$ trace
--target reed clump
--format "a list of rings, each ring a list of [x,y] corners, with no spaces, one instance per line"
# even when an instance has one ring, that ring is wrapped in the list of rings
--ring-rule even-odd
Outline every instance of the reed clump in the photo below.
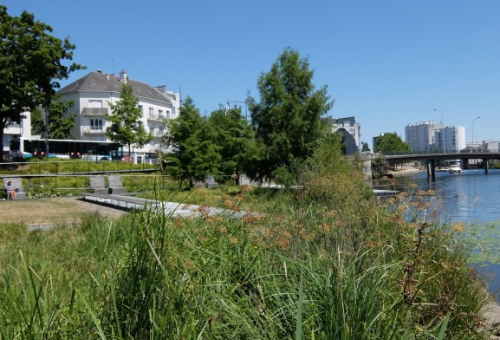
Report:
[[[454,238],[457,229],[428,218],[432,214],[425,203],[428,196],[411,193],[395,198],[392,203],[378,204],[364,184],[356,164],[349,163],[334,150],[320,148],[307,165],[302,178],[302,189],[269,191],[244,187],[238,193],[222,194],[218,198],[227,209],[240,210],[246,200],[257,200],[249,206],[259,207],[259,196],[266,214],[239,219],[202,214],[203,218],[170,218],[162,209],[131,213],[116,221],[93,214],[84,217],[77,227],[63,226],[48,232],[24,233],[1,232],[0,331],[0,339],[343,339],[481,339],[485,337],[477,331],[482,320],[478,312],[487,299],[481,281],[468,267],[469,247]],[[171,200],[166,192],[158,200]]]

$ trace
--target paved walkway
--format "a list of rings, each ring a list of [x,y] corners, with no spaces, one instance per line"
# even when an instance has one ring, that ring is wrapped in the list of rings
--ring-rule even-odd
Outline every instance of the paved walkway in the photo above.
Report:
[[[224,216],[236,218],[241,218],[248,215],[262,215],[258,213],[251,213],[243,211],[237,211],[225,209],[195,205],[186,204],[171,202],[166,202],[154,200],[119,195],[83,193],[78,196],[84,200],[116,208],[130,210],[135,209],[139,210],[148,209],[163,209],[166,215],[173,217],[191,217],[214,216]]]

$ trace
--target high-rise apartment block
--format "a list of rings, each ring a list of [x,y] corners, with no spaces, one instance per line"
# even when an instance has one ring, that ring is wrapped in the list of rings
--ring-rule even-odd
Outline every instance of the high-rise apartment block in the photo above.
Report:
[[[438,129],[442,129],[443,126],[442,123],[437,123],[433,121],[428,122],[423,122],[415,124],[408,124],[405,128],[405,139],[406,143],[410,146],[413,152],[429,152],[435,150],[435,134]]]
[[[423,122],[415,124],[408,124],[405,128],[405,138],[406,142],[411,148],[413,152],[458,152],[466,147],[465,138],[465,127],[459,126],[443,127],[442,123],[431,122]]]

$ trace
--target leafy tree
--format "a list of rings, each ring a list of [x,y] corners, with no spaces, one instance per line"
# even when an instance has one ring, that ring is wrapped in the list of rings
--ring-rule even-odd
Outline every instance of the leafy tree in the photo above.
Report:
[[[362,152],[369,152],[371,151],[367,143],[365,142],[364,141],[362,148]]]
[[[314,72],[310,70],[308,60],[300,57],[297,51],[287,48],[278,58],[268,73],[261,74],[258,81],[258,87],[260,94],[260,103],[250,96],[248,100],[251,116],[258,140],[264,147],[261,159],[256,165],[255,175],[261,178],[276,178],[277,174],[294,174],[307,157],[311,156],[323,131],[321,118],[332,106],[325,86],[316,91],[312,82]]]
[[[60,86],[59,80],[68,78],[70,73],[83,67],[72,62],[69,66],[63,65],[63,60],[72,60],[75,47],[68,39],[61,40],[51,35],[52,29],[49,25],[35,20],[34,15],[25,11],[18,17],[12,17],[7,12],[7,7],[0,5],[0,125],[0,142],[4,138],[4,129],[13,123],[19,123],[23,118],[22,113],[26,111],[32,111],[40,105],[48,107],[56,91]],[[0,152],[0,162],[4,155]]]
[[[110,104],[111,114],[106,115],[106,119],[112,124],[106,128],[106,133],[107,137],[114,142],[127,145],[129,157],[131,153],[131,146],[134,145],[141,147],[147,143],[153,138],[150,133],[147,132],[141,119],[142,115],[141,109],[138,105],[138,99],[133,93],[133,89],[131,85],[127,84],[123,84],[120,95],[120,100],[115,104]]]
[[[402,140],[400,136],[397,135],[397,133],[386,133],[379,137],[375,146],[374,151],[377,152],[381,152],[402,153],[411,152],[410,146]]]
[[[244,165],[248,155],[248,151],[252,149],[251,144],[253,140],[253,130],[241,113],[241,108],[235,107],[226,109],[220,109],[211,113],[208,122],[215,133],[213,142],[220,147],[221,162],[218,167],[220,172],[226,175],[240,174],[244,169]]]
[[[35,134],[39,134],[43,137],[58,139],[65,139],[71,137],[71,132],[75,125],[75,120],[76,114],[67,116],[66,113],[74,104],[74,100],[64,101],[57,99],[52,101],[46,110],[48,113],[47,123],[44,117],[43,111],[38,108],[33,111],[31,116],[32,128],[32,132]],[[45,124],[48,123],[48,129]],[[47,134],[47,130],[48,130],[48,137]]]
[[[389,164],[386,158],[387,157],[385,157],[381,155],[374,159],[371,166],[372,170],[372,177],[376,179],[378,179],[382,177],[388,173],[389,168]]]
[[[220,147],[214,143],[216,132],[213,128],[213,124],[208,124],[206,120],[201,116],[192,99],[188,96],[181,106],[179,116],[174,120],[170,121],[169,126],[168,144],[173,147],[173,154],[164,158],[167,164],[166,171],[182,183],[187,180],[191,185],[193,180],[204,180],[207,175],[214,175],[218,174],[218,166],[221,160]]]

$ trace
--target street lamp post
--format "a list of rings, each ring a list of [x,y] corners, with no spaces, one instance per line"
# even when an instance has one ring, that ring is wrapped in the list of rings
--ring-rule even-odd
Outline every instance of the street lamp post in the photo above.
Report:
[[[472,146],[471,144],[473,150],[474,148],[474,123],[477,119],[482,118],[478,116],[478,117],[475,118],[472,122]]]
[[[442,135],[441,133],[443,142],[442,144],[443,148],[443,152],[446,153],[446,147],[445,130],[443,120],[443,112],[442,114],[441,110],[435,109],[432,110],[439,112],[441,115]]]

